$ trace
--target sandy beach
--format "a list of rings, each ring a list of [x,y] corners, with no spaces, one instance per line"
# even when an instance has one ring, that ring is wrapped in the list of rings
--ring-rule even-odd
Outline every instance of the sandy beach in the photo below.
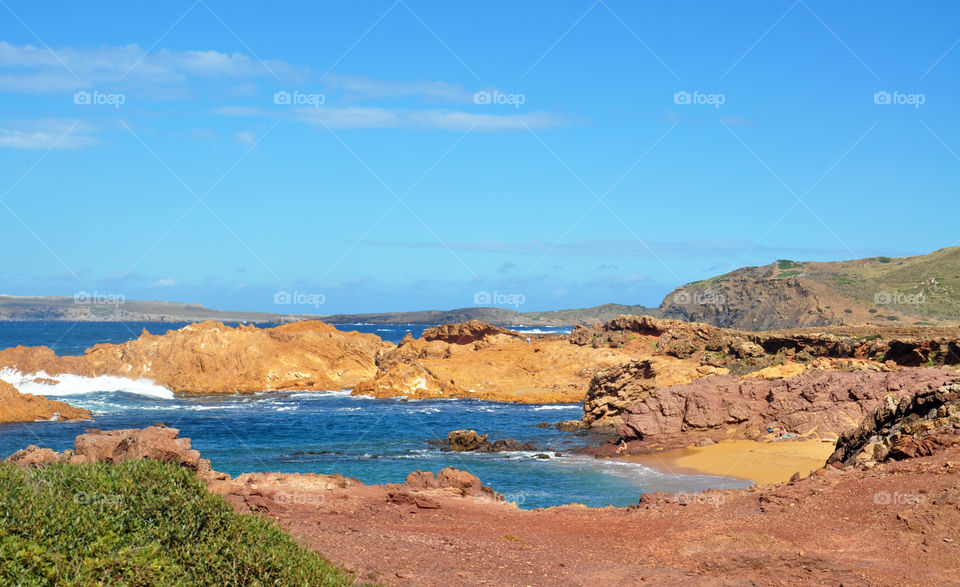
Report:
[[[761,442],[749,440],[730,440],[707,446],[665,451],[643,455],[620,457],[624,460],[640,463],[666,473],[696,473],[729,476],[750,480],[762,485],[788,481],[793,474],[798,472],[804,477],[823,466],[826,460],[834,452],[834,441],[811,440],[805,441],[777,441]]]

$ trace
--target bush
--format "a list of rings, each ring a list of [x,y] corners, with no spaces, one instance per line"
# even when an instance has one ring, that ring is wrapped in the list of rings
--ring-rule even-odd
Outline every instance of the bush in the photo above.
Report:
[[[26,469],[0,463],[0,584],[90,585],[95,584],[163,585],[349,585],[353,578],[297,543],[270,520],[236,513],[222,497],[210,494],[192,472],[178,466],[145,459],[117,464],[53,465],[40,469]]]

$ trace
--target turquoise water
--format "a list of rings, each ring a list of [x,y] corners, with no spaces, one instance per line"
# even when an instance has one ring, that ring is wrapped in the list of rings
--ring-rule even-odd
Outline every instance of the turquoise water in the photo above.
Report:
[[[624,506],[636,503],[642,493],[652,491],[689,492],[712,488],[744,487],[750,483],[725,477],[662,474],[641,465],[572,455],[569,451],[600,440],[595,437],[536,427],[537,423],[579,418],[583,409],[576,405],[532,406],[468,400],[433,400],[413,401],[349,397],[344,391],[328,392],[265,393],[248,396],[192,398],[165,398],[101,389],[58,398],[94,411],[94,422],[40,422],[0,425],[0,454],[5,456],[31,443],[60,450],[72,447],[74,437],[90,426],[104,429],[141,427],[160,422],[179,429],[216,469],[232,474],[261,471],[339,473],[370,483],[402,482],[408,473],[417,469],[435,471],[450,465],[470,471],[523,509],[571,503]],[[181,326],[168,323],[136,324],[0,323],[0,347],[22,344],[48,344],[62,353],[77,352],[97,342],[120,342],[136,337],[143,328],[156,333]],[[445,453],[427,441],[446,437],[449,430],[468,428],[490,434],[491,439],[507,438],[536,442],[538,451],[494,454]],[[342,327],[376,332],[385,338],[399,340],[409,328],[417,337],[423,326],[395,325],[363,325]]]

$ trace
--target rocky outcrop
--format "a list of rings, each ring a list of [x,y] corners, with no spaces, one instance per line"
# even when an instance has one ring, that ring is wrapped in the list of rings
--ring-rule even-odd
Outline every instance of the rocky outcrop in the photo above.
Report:
[[[375,377],[356,386],[353,394],[377,397],[444,398],[454,397],[528,403],[578,403],[583,401],[591,377],[600,369],[626,361],[636,353],[630,349],[612,348],[595,349],[569,343],[565,337],[524,335],[474,321],[468,323],[449,325],[427,330],[421,338],[406,337],[396,349],[383,353],[377,360],[378,370]]]
[[[728,278],[718,281],[711,281],[683,286],[668,294],[657,313],[664,318],[711,324],[715,326],[748,330],[770,330],[774,329],[842,324],[844,314],[830,308],[830,303],[822,285],[794,278],[780,279],[758,279],[750,276],[731,274]]]
[[[626,408],[617,431],[623,439],[643,441],[641,445],[688,446],[704,439],[758,438],[766,434],[768,428],[784,428],[791,433],[804,436],[833,437],[850,428],[854,428],[889,394],[896,398],[937,389],[946,384],[960,379],[960,373],[944,369],[904,369],[898,372],[852,371],[809,371],[788,379],[764,380],[726,376],[707,377],[688,384],[663,387],[654,390],[643,400]]]
[[[848,430],[839,438],[835,453],[828,459],[828,463],[841,463],[848,466],[855,465],[872,466],[880,462],[932,455],[941,448],[960,443],[960,384],[953,383],[934,389],[925,389],[909,396],[887,395],[876,409],[866,417],[858,427]]]
[[[472,320],[467,322],[448,324],[430,328],[424,331],[421,338],[425,341],[439,341],[447,343],[463,345],[483,341],[495,337],[518,338],[522,337],[519,333],[503,328],[498,327],[476,320]]]
[[[32,445],[11,455],[6,462],[23,467],[40,467],[57,463],[78,464],[103,463],[114,464],[130,460],[151,459],[178,464],[195,472],[211,492],[219,494],[241,511],[278,514],[299,509],[325,510],[340,515],[348,505],[362,500],[421,509],[440,509],[452,499],[471,498],[479,503],[503,503],[503,497],[469,473],[449,466],[435,475],[431,472],[417,471],[409,475],[404,483],[368,486],[356,480],[335,475],[269,473],[244,473],[235,478],[211,469],[210,462],[193,449],[189,438],[179,438],[177,429],[156,425],[147,428],[104,431],[91,429],[76,437],[74,449],[62,453]]]
[[[91,412],[85,409],[74,407],[62,402],[50,400],[42,396],[21,393],[12,385],[4,381],[0,381],[0,423],[13,422],[30,422],[40,420],[74,420],[90,418]]]
[[[81,356],[58,356],[48,347],[15,347],[0,351],[0,365],[27,374],[43,372],[52,377],[66,373],[92,377],[103,375],[148,379],[175,392],[212,393],[249,393],[267,390],[325,390],[347,388],[376,375],[376,354],[395,348],[374,335],[342,331],[321,322],[305,321],[264,329],[245,324],[235,328],[212,322],[194,324],[158,336],[144,331],[138,339],[121,344],[97,344]]]
[[[829,330],[813,329],[752,332],[720,328],[706,324],[657,319],[649,316],[623,316],[602,325],[576,328],[569,338],[573,344],[597,348],[622,345],[639,336],[655,337],[655,354],[684,358],[693,358],[744,372],[767,366],[771,358],[778,356],[795,357],[801,361],[811,361],[818,358],[835,359],[865,359],[905,366],[940,366],[960,364],[960,331],[954,328],[875,326],[848,326],[836,327]]]
[[[628,407],[646,399],[650,392],[660,387],[681,384],[712,375],[721,375],[727,373],[726,369],[703,365],[693,361],[684,361],[668,357],[656,357],[648,359],[637,359],[601,370],[591,379],[584,407],[583,423],[588,426],[614,426],[622,422],[621,415]]]
[[[146,458],[180,464],[196,472],[201,479],[208,480],[226,479],[227,475],[212,471],[209,460],[201,458],[199,452],[191,448],[189,438],[178,438],[179,430],[161,425],[155,425],[142,429],[126,429],[106,431],[91,429],[76,437],[74,448],[60,453],[33,445],[16,452],[6,460],[10,463],[27,466],[42,466],[53,463],[85,464],[94,463],[113,463]]]
[[[500,439],[490,443],[487,434],[479,435],[475,430],[452,430],[448,435],[445,449],[460,452],[476,452],[487,453],[536,450],[536,442],[523,443],[510,439]]]

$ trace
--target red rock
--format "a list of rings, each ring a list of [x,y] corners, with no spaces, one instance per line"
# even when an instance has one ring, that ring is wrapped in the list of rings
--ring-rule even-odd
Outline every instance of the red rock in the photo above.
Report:
[[[437,481],[441,487],[451,487],[460,490],[463,495],[468,496],[472,496],[479,495],[482,491],[483,487],[480,479],[471,474],[452,467],[448,467],[440,471],[437,476]]]

